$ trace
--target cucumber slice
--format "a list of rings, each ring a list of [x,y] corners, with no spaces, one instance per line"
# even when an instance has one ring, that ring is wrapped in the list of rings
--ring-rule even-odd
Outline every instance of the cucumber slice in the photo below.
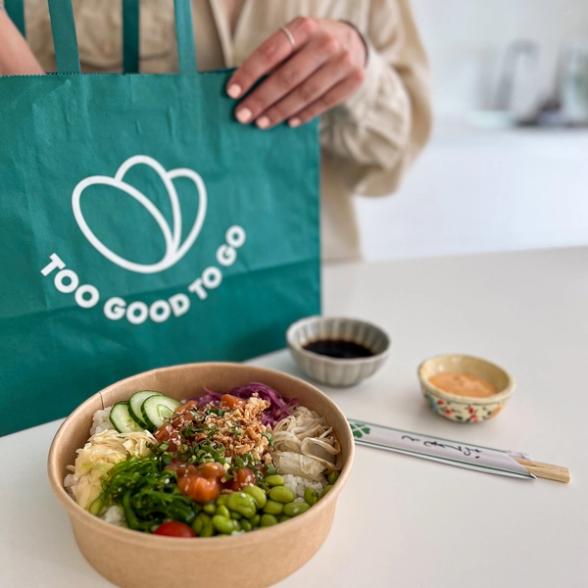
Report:
[[[159,392],[145,390],[137,392],[130,397],[129,402],[129,412],[132,418],[141,426],[145,428],[148,428],[148,423],[144,420],[141,409],[143,402],[148,398],[155,395],[160,395]]]
[[[149,397],[143,403],[141,409],[144,420],[153,428],[159,428],[165,420],[167,420],[180,405],[180,403],[174,399],[160,394]]]
[[[128,402],[117,402],[112,408],[109,417],[111,422],[117,431],[121,433],[139,432],[144,430],[144,427],[139,424],[130,416]]]

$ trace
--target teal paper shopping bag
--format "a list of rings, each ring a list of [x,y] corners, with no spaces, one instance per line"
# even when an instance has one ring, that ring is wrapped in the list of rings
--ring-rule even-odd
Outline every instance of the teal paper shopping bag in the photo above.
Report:
[[[286,326],[297,318],[320,311],[318,156],[317,126],[313,124],[293,130],[284,126],[266,132],[234,122],[233,103],[223,91],[231,72],[196,72],[189,1],[175,1],[179,74],[80,74],[71,0],[49,0],[59,73],[47,76],[0,77],[0,213],[2,281],[0,295],[0,435],[62,416],[98,389],[122,377],[152,367],[201,360],[239,360],[282,347]],[[138,29],[125,21],[126,64],[131,70],[138,62],[131,49]],[[125,19],[138,14],[126,2]]]

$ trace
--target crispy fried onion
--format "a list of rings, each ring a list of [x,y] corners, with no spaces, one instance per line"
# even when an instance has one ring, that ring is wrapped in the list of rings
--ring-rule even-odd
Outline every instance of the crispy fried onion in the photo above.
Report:
[[[300,405],[294,411],[292,415],[283,419],[276,424],[273,430],[273,441],[274,449],[272,456],[274,464],[280,473],[302,476],[313,480],[322,481],[324,472],[328,470],[337,469],[340,459],[341,447],[331,427],[327,426],[325,419],[313,411]]]

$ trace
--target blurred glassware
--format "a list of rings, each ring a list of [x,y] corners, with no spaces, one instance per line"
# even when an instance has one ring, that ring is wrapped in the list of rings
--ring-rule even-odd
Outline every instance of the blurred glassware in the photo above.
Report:
[[[512,42],[506,50],[498,83],[494,106],[496,110],[509,113],[512,121],[517,124],[535,124],[542,106],[540,66],[540,53],[538,45],[534,41],[521,39]]]
[[[580,39],[567,42],[563,47],[559,83],[562,118],[565,124],[572,126],[583,126],[588,125],[588,39]]]

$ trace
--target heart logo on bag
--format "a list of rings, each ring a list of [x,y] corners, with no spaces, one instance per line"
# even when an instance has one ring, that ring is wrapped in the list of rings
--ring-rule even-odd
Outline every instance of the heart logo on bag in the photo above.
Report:
[[[75,219],[81,231],[93,247],[106,258],[115,264],[129,271],[146,274],[161,272],[175,265],[190,249],[199,235],[206,215],[207,195],[205,184],[199,174],[189,168],[180,168],[167,171],[153,158],[143,155],[136,155],[126,160],[119,168],[114,177],[97,175],[86,178],[78,183],[72,192],[72,206]],[[159,262],[147,264],[134,262],[121,256],[105,245],[90,228],[82,212],[81,199],[85,189],[95,185],[107,186],[118,190],[142,205],[160,228],[165,244],[165,251]],[[143,193],[125,180],[125,175],[136,165],[147,165],[159,175],[170,201],[172,222],[171,226],[159,208]],[[186,179],[193,183],[197,194],[197,210],[193,224],[182,241],[182,212],[177,192],[173,182],[179,178]]]

